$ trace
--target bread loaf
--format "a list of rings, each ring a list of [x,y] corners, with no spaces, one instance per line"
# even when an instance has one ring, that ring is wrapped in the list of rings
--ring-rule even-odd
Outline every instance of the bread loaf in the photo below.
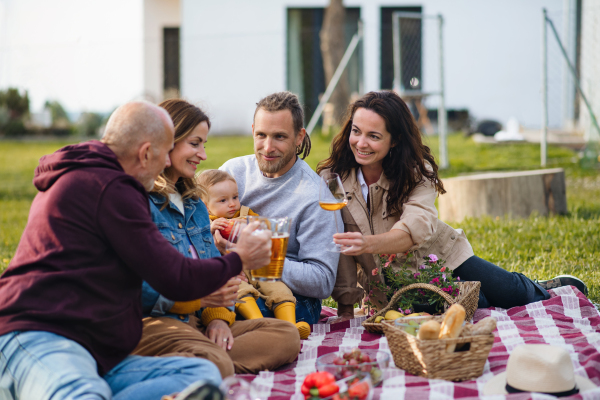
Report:
[[[430,320],[423,323],[420,327],[418,333],[418,338],[422,340],[431,340],[438,339],[441,327],[440,323],[434,320]]]
[[[466,313],[464,307],[458,304],[453,304],[447,311],[442,322],[439,337],[441,339],[450,339],[457,338],[460,334],[465,317]],[[448,344],[445,350],[449,353],[453,353],[456,347],[456,344]]]
[[[496,329],[496,319],[492,317],[486,317],[473,326],[472,335],[488,335]]]

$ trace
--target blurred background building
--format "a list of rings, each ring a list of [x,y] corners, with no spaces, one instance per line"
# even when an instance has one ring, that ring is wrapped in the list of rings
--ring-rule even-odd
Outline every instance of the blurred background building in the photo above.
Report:
[[[290,90],[298,94],[305,105],[308,121],[326,87],[319,35],[329,0],[112,0],[96,1],[58,0],[0,0],[0,88],[17,87],[28,90],[33,110],[41,109],[46,100],[58,100],[71,114],[87,110],[109,112],[116,106],[134,98],[146,98],[155,102],[174,96],[181,96],[206,108],[212,117],[214,133],[249,133],[256,101],[273,91]],[[391,89],[393,85],[392,34],[392,12],[401,11],[443,16],[444,72],[447,110],[465,110],[476,119],[494,119],[504,123],[512,116],[526,127],[539,129],[541,122],[541,10],[546,7],[557,28],[596,112],[600,111],[600,2],[593,0],[505,0],[499,1],[461,0],[345,0],[344,36],[347,44],[362,20],[364,37],[349,64],[345,77],[351,94],[358,95],[372,90]],[[549,43],[549,127],[579,129],[589,123],[557,45]],[[434,66],[436,47],[431,29],[417,23],[401,33],[410,62],[403,65],[403,77],[424,91],[439,84],[439,73]],[[426,108],[435,109],[437,99],[427,99]]]

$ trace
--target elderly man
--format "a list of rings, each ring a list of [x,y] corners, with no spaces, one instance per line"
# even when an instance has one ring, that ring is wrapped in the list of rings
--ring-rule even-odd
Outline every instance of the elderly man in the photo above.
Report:
[[[303,126],[303,111],[296,95],[289,92],[278,92],[263,98],[257,105],[252,126],[255,154],[236,158],[228,161],[220,168],[232,174],[237,181],[240,202],[261,215],[272,217],[291,216],[293,224],[289,239],[282,280],[290,288],[296,299],[296,320],[313,324],[318,322],[321,309],[321,300],[331,295],[335,283],[339,254],[326,251],[324,244],[331,242],[336,227],[333,213],[325,211],[319,207],[319,176],[297,155],[308,156],[310,149],[310,140]],[[278,299],[273,295],[268,308],[262,297],[256,300],[264,317],[273,317]],[[260,289],[267,286],[260,283]]]
[[[219,370],[207,360],[179,357],[163,358],[128,356],[138,343],[142,329],[141,288],[143,279],[169,298],[179,301],[188,301],[208,295],[241,271],[262,266],[270,260],[270,238],[266,235],[250,236],[253,226],[248,228],[236,253],[208,260],[196,260],[182,256],[162,237],[150,217],[147,192],[160,172],[170,164],[169,153],[173,146],[174,128],[169,116],[162,108],[143,102],[133,102],[118,108],[110,118],[102,142],[94,141],[68,146],[42,158],[35,172],[34,183],[39,192],[32,204],[28,222],[12,262],[0,279],[0,399],[159,399],[162,395],[180,391],[200,378],[216,384],[220,382]]]

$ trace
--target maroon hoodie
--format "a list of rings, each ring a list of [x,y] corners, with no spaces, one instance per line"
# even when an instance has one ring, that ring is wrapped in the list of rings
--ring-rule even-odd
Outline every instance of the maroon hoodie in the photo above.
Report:
[[[164,239],[151,219],[147,192],[139,181],[124,172],[115,155],[107,146],[96,140],[66,147],[42,158],[35,172],[34,184],[39,191],[32,204],[28,221],[15,255],[8,268],[0,278],[0,335],[14,331],[35,330],[52,332],[73,340],[84,346],[97,361],[99,373],[103,375],[125,358],[138,344],[142,330],[141,288],[143,279],[167,298],[177,301],[188,301],[208,295],[241,271],[241,260],[237,254],[205,260],[196,260],[184,257]]]

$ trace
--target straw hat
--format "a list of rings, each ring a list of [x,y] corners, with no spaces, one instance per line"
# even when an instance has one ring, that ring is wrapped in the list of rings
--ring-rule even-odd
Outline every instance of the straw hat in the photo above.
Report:
[[[543,344],[530,344],[517,347],[509,357],[506,371],[495,376],[484,385],[483,395],[504,394],[522,392],[537,392],[549,394],[559,397],[566,396],[589,390],[598,387],[591,380],[575,375],[572,362],[568,352],[562,348]]]

